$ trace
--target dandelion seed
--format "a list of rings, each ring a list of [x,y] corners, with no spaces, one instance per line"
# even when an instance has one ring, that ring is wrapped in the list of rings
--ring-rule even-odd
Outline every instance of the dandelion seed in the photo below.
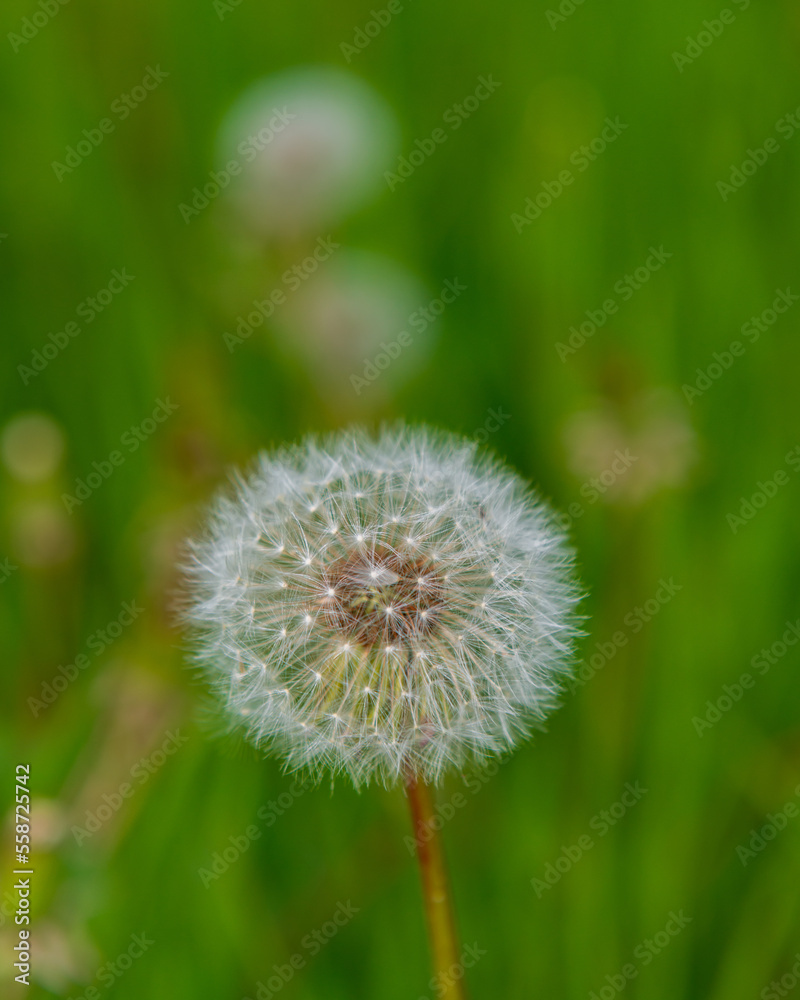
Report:
[[[290,769],[347,774],[357,786],[375,779],[387,785],[400,781],[438,782],[448,767],[462,768],[470,758],[480,762],[512,748],[551,713],[570,663],[577,593],[571,553],[550,512],[514,473],[478,453],[473,444],[427,430],[385,430],[376,441],[356,431],[304,443],[276,454],[265,454],[234,494],[219,498],[212,513],[206,538],[193,544],[186,618],[197,638],[197,657],[230,716],[258,747],[281,754]],[[286,546],[264,547],[263,537],[283,537],[301,556],[288,574]],[[238,661],[264,664],[246,683],[233,686]],[[315,515],[317,508],[336,510],[349,533]],[[301,624],[295,641],[290,641],[281,621]],[[244,528],[255,520],[264,527],[258,539]],[[396,524],[414,525],[414,531],[400,535]]]
[[[290,70],[255,81],[238,99],[224,119],[217,144],[221,163],[231,159],[239,151],[241,171],[229,191],[240,224],[263,236],[283,238],[322,231],[378,192],[384,170],[390,165],[397,142],[397,124],[389,105],[364,82],[339,69],[311,67]],[[241,158],[241,141],[258,134],[269,137],[258,146],[259,156]]]

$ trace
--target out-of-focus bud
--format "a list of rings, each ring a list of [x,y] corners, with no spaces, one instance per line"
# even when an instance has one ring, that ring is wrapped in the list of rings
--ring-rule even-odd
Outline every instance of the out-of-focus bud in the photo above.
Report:
[[[218,139],[218,161],[223,166],[235,161],[240,167],[228,190],[239,220],[258,235],[282,240],[317,234],[380,191],[383,172],[397,152],[398,130],[392,110],[366,83],[347,73],[333,68],[311,67],[293,70],[256,82],[237,100],[223,122]]]
[[[8,471],[16,480],[26,483],[38,483],[53,477],[58,470],[64,453],[64,436],[60,427],[49,415],[39,412],[25,412],[12,417],[3,430],[0,446],[3,462]]]
[[[596,492],[604,502],[639,505],[663,489],[683,487],[696,457],[695,435],[683,404],[668,390],[655,390],[635,396],[623,404],[606,401],[595,408],[575,414],[565,426],[565,436],[569,465],[576,476],[596,484]]]
[[[292,295],[275,322],[285,350],[300,358],[327,398],[341,398],[368,403],[384,396],[416,370],[424,360],[436,329],[436,319],[441,310],[427,302],[430,297],[416,278],[391,260],[366,252],[339,250],[334,258]]]
[[[100,956],[85,928],[76,916],[78,890],[75,883],[69,883],[63,891],[66,925],[59,920],[48,917],[38,921],[31,931],[31,951],[35,958],[33,976],[51,992],[63,995],[69,991],[72,984],[91,980],[100,960]]]
[[[36,851],[50,851],[63,839],[67,829],[67,816],[64,806],[56,799],[35,798],[32,802],[30,824],[32,849]]]
[[[41,568],[59,565],[67,561],[74,555],[77,545],[75,528],[64,508],[52,500],[33,500],[18,505],[11,520],[12,552],[23,565],[34,568]]]

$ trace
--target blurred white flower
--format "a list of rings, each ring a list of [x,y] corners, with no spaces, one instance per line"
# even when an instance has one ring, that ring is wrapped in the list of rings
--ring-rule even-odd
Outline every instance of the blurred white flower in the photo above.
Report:
[[[426,298],[423,286],[414,276],[389,259],[366,252],[341,250],[292,296],[276,318],[275,329],[285,350],[299,358],[315,380],[322,394],[335,399],[344,396],[352,400],[378,381],[384,392],[400,383],[417,369],[426,355],[437,326],[435,317],[422,314]]]
[[[334,68],[310,67],[291,70],[256,82],[236,101],[222,124],[218,144],[219,163],[237,160],[243,170],[229,189],[239,216],[251,229],[267,237],[290,238],[317,233],[362,204],[380,190],[383,172],[397,152],[399,131],[391,108],[369,85],[353,75]]]
[[[27,483],[36,483],[53,477],[58,470],[64,453],[64,436],[61,428],[51,416],[36,411],[17,414],[5,426],[2,433],[1,451],[4,464],[12,476],[19,481]]]
[[[375,778],[387,784],[412,776],[435,783],[447,768],[506,751],[552,710],[570,661],[575,630],[572,611],[577,598],[571,554],[549,511],[514,473],[477,453],[475,445],[434,431],[385,430],[376,441],[356,431],[341,433],[321,442],[311,439],[273,455],[262,454],[254,472],[215,504],[206,536],[192,545],[185,618],[195,632],[198,659],[224,705],[232,726],[243,728],[253,743],[282,752],[289,768],[347,773],[357,786]]]
[[[90,938],[86,928],[76,913],[77,885],[73,882],[60,894],[72,903],[72,907],[59,902],[56,906],[69,912],[55,916],[40,916],[31,929],[32,977],[52,993],[64,995],[77,983],[91,981],[101,957]]]
[[[38,798],[31,803],[31,839],[32,849],[45,851],[52,850],[64,837],[67,827],[67,818],[65,808],[59,800]]]
[[[696,459],[696,439],[684,405],[674,394],[666,390],[655,390],[636,395],[622,407],[607,401],[596,408],[575,414],[565,426],[565,438],[571,470],[579,477],[599,476],[612,467],[618,453],[630,453],[634,459],[627,471],[613,482],[602,495],[604,500],[634,505],[642,503],[665,488],[678,488],[684,484]]]
[[[10,516],[10,530],[13,554],[23,565],[34,568],[42,568],[59,565],[71,559],[77,550],[78,542],[74,522],[70,519],[62,505],[48,499],[17,502]]]

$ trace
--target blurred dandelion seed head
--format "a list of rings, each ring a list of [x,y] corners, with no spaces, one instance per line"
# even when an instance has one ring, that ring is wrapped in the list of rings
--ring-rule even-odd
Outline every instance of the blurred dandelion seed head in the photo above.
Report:
[[[573,414],[564,427],[564,438],[569,464],[577,477],[598,476],[613,465],[615,456],[622,452],[630,452],[636,459],[636,463],[603,494],[603,501],[637,507],[664,490],[682,488],[688,480],[697,459],[697,440],[684,405],[670,390],[655,389],[638,393],[624,404],[607,398],[594,408]]]
[[[364,366],[390,345],[399,356],[380,375],[381,386],[396,386],[414,373],[424,361],[438,332],[439,322],[420,323],[420,309],[426,301],[426,290],[413,275],[390,259],[372,253],[344,249],[296,293],[277,319],[276,330],[286,351],[302,358],[323,393],[328,397],[353,399],[352,374],[363,376]],[[396,346],[398,337],[405,330],[409,346]],[[416,325],[409,323],[416,317]]]
[[[379,191],[383,175],[398,147],[399,130],[390,106],[364,81],[344,71],[328,67],[304,67],[257,81],[237,100],[222,123],[218,144],[220,163],[237,158],[243,170],[230,191],[238,217],[251,229],[266,237],[293,238],[315,232],[347,215]]]
[[[435,783],[448,767],[505,752],[552,711],[571,658],[577,588],[573,575],[573,556],[550,513],[517,476],[460,439],[425,430],[387,429],[375,440],[357,431],[302,443],[275,454],[261,454],[255,471],[215,503],[205,537],[192,543],[185,617],[195,636],[197,658],[223,702],[232,726],[243,728],[255,746],[277,750],[291,769],[348,774],[357,786],[376,779],[390,785],[410,772]]]
[[[57,473],[63,457],[65,445],[63,432],[59,424],[51,417],[45,413],[33,411],[20,413],[14,416],[4,427],[0,439],[0,451],[5,467],[16,480],[26,483],[39,483],[52,477]]]

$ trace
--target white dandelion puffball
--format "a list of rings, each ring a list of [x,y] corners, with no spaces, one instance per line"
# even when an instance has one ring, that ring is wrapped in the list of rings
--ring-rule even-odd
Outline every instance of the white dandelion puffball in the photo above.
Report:
[[[366,83],[352,74],[330,67],[305,67],[292,69],[256,82],[236,101],[222,124],[218,144],[220,162],[238,158],[242,171],[230,188],[238,213],[252,229],[267,236],[293,237],[334,223],[382,189],[383,175],[398,147],[399,128],[389,105]]]
[[[278,316],[275,327],[285,351],[301,358],[322,392],[331,397],[377,396],[376,390],[388,390],[403,382],[420,366],[430,349],[439,325],[436,317],[424,312],[424,305],[430,295],[413,275],[390,259],[372,253],[342,249],[326,267],[307,281]]]
[[[571,659],[577,586],[573,576],[573,556],[550,511],[513,472],[478,452],[476,445],[436,431],[401,428],[384,430],[376,440],[357,430],[303,442],[274,454],[261,453],[255,470],[215,504],[205,537],[191,544],[186,619],[195,634],[198,659],[225,706],[233,728],[243,728],[251,743],[281,753],[289,769],[349,774],[357,787],[375,778],[387,785],[411,776],[435,784],[447,768],[507,751],[554,708]]]

